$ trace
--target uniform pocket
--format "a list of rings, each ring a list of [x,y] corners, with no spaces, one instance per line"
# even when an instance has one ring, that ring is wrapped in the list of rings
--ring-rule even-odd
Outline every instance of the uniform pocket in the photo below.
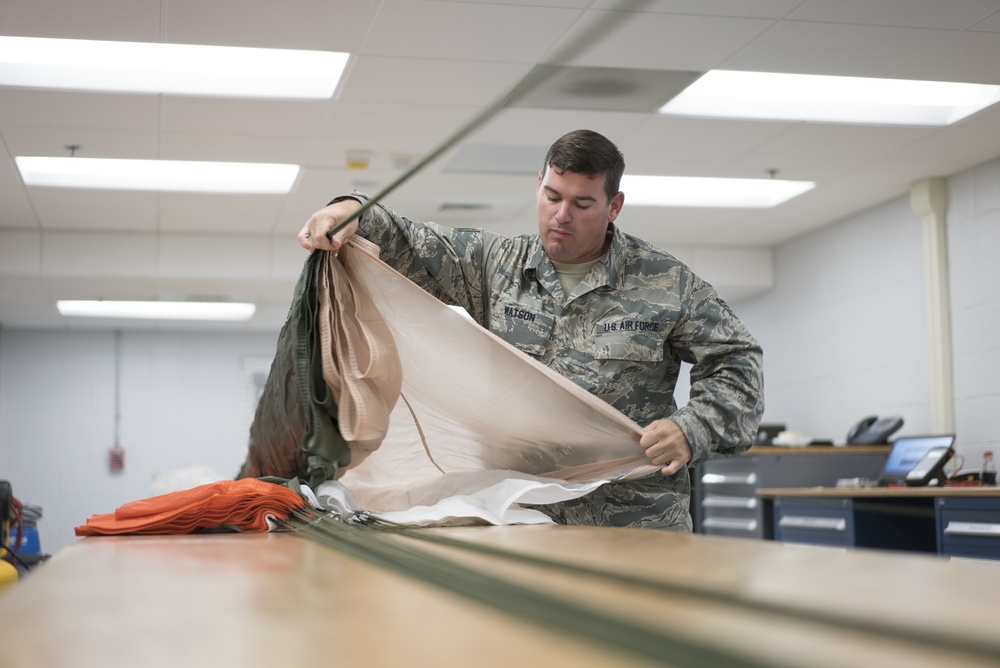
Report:
[[[527,354],[537,357],[544,355],[554,326],[554,317],[533,308],[529,305],[500,300],[494,303],[491,315],[491,331]]]
[[[595,336],[594,347],[594,358],[601,360],[618,360],[640,362],[662,362],[664,358],[664,333],[655,331],[635,331],[631,332],[600,332]]]

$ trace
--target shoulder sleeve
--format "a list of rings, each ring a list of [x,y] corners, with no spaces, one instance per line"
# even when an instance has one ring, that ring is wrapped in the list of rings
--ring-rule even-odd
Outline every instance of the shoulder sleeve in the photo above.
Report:
[[[412,221],[395,213],[392,209],[378,202],[360,217],[358,234],[379,246],[381,259],[437,298],[447,303],[463,306],[478,322],[483,322],[483,305],[484,271],[487,255],[493,251],[501,236],[478,229],[447,227],[433,223]],[[368,199],[358,192],[332,200],[352,198],[365,203]]]
[[[762,348],[729,307],[708,283],[686,269],[683,290],[683,314],[670,336],[669,342],[684,361],[692,364],[690,397],[688,404],[670,416],[687,436],[693,452],[692,464],[697,464],[712,458],[740,455],[753,445],[764,407]]]

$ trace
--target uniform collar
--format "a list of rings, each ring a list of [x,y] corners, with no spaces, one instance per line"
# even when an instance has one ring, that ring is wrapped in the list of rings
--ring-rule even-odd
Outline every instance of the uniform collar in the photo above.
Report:
[[[610,223],[608,233],[611,237],[611,244],[608,251],[601,259],[599,266],[603,267],[605,275],[603,284],[612,287],[617,287],[623,272],[623,268],[625,259],[621,251],[624,245],[624,235],[614,223]],[[554,278],[554,268],[545,253],[538,234],[532,236],[532,242],[526,258],[525,269],[534,272],[539,277],[551,271]]]

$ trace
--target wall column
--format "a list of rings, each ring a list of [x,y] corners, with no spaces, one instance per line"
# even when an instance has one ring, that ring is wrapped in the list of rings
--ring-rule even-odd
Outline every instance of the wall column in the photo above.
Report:
[[[932,178],[913,183],[910,191],[911,209],[923,220],[924,234],[924,264],[931,402],[931,429],[936,434],[954,433],[954,396],[952,362],[951,326],[946,227],[947,190],[946,181],[941,178]]]

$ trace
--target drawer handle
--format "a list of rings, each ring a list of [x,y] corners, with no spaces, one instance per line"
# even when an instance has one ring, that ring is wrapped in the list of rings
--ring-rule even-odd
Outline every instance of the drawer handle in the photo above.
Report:
[[[710,495],[705,497],[702,503],[703,507],[714,508],[733,508],[748,509],[752,510],[757,508],[757,499],[752,497],[731,497]]]
[[[1000,524],[965,522],[950,521],[944,530],[944,534],[953,535],[986,536],[991,536],[1000,537]]]
[[[728,475],[713,473],[706,473],[702,475],[701,482],[706,485],[729,484],[756,485],[757,477],[755,471],[745,475]]]
[[[730,518],[705,518],[702,523],[703,528],[707,528],[735,530],[750,532],[756,531],[758,524],[757,520],[745,520]]]
[[[785,515],[779,521],[779,527],[784,528],[812,529],[834,531],[842,532],[846,530],[846,518],[835,518],[808,516]]]

